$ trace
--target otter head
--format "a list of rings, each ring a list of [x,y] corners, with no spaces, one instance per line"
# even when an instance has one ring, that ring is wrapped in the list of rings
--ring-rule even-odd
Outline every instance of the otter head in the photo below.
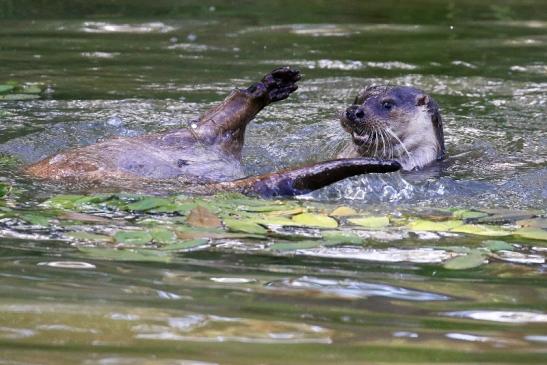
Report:
[[[359,93],[352,105],[342,112],[340,118],[342,126],[352,137],[352,142],[342,153],[340,157],[353,157],[357,156],[376,157],[384,159],[394,159],[401,163],[405,170],[420,168],[435,160],[442,160],[445,156],[445,150],[442,120],[436,102],[422,91],[411,87],[393,86],[372,86],[366,88]]]

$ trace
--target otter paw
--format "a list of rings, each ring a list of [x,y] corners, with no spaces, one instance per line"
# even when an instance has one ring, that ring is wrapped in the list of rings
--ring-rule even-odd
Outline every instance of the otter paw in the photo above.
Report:
[[[287,66],[284,67],[280,67],[275,69],[268,74],[264,76],[261,82],[253,85],[247,89],[254,97],[265,97],[269,103],[285,99],[299,87],[295,83],[302,78],[299,71],[291,68]]]

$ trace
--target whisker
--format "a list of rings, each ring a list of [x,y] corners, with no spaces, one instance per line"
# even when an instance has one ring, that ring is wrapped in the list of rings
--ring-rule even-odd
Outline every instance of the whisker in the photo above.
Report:
[[[397,140],[405,152],[408,157],[412,160],[415,165],[416,165],[416,161],[414,157],[408,150],[403,142],[398,138],[394,132],[392,132],[389,128],[385,130]]]

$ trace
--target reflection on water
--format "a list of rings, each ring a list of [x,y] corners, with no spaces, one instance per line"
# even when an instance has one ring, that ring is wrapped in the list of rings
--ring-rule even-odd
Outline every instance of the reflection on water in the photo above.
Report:
[[[339,1],[248,2],[236,5],[223,1],[117,1],[91,5],[85,2],[8,0],[0,3],[1,30],[0,85],[9,80],[44,83],[47,91],[41,100],[0,103],[0,182],[11,183],[14,197],[0,204],[0,364],[144,364],[209,365],[213,364],[452,363],[545,363],[545,241],[514,237],[509,242],[520,251],[499,250],[488,258],[489,264],[466,270],[445,270],[439,263],[463,254],[487,241],[476,237],[429,231],[351,229],[358,237],[360,245],[312,245],[274,255],[264,249],[270,242],[256,238],[219,238],[157,261],[121,261],[91,258],[79,248],[101,244],[114,251],[116,244],[104,233],[146,218],[121,211],[88,211],[85,224],[51,221],[47,229],[39,224],[40,203],[61,189],[23,179],[16,167],[66,149],[117,136],[131,136],[187,126],[188,121],[220,101],[234,87],[246,87],[272,68],[286,63],[300,68],[304,76],[298,91],[287,100],[264,109],[248,128],[244,156],[246,173],[256,174],[333,157],[349,138],[337,122],[339,110],[344,110],[363,86],[373,84],[413,85],[429,92],[441,104],[450,159],[421,172],[354,177],[301,198],[306,203],[333,201],[372,214],[415,206],[509,208],[514,217],[516,207],[544,211],[547,179],[546,124],[547,85],[545,1],[402,1],[367,2]],[[270,228],[277,238],[297,235],[316,242],[322,237],[318,229]],[[12,206],[29,209],[24,220],[8,215]],[[171,224],[176,217],[155,216],[150,224]],[[94,240],[76,240],[67,233],[94,234]],[[507,223],[501,212],[491,218]]]

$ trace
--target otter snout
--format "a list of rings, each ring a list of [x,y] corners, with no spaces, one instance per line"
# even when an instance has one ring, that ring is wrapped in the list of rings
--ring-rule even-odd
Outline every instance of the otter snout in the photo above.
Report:
[[[353,122],[358,122],[362,121],[365,115],[365,113],[362,107],[357,105],[352,105],[346,109],[345,115],[347,120]]]
[[[341,119],[342,126],[350,133],[354,130],[362,126],[365,120],[366,114],[362,106],[352,105],[345,110],[342,114]]]

